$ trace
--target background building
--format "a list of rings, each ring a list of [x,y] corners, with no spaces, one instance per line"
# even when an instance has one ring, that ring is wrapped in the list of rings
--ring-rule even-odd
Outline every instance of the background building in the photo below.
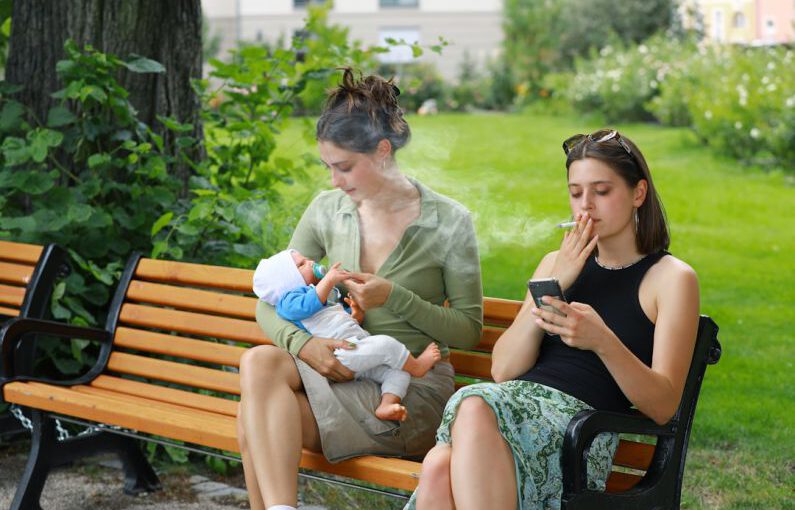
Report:
[[[788,43],[795,43],[795,0],[684,0],[681,6],[685,26],[691,28],[700,28],[704,33],[705,39],[713,42],[755,45],[768,45]]]
[[[499,54],[502,37],[502,0],[334,0],[334,5],[329,14],[329,23],[349,27],[351,39],[357,39],[368,45],[383,44],[386,38],[403,39],[408,42],[418,42],[424,47],[438,43],[439,35],[449,42],[441,56],[427,50],[419,61],[433,63],[445,79],[454,80],[466,55],[481,68],[486,61],[494,58]],[[302,27],[307,5],[315,0],[202,0],[202,6],[212,34],[221,35],[221,56],[238,40],[275,42],[281,37],[288,42],[294,32]],[[383,62],[399,63],[411,61],[411,49],[406,47],[398,47],[380,57]]]

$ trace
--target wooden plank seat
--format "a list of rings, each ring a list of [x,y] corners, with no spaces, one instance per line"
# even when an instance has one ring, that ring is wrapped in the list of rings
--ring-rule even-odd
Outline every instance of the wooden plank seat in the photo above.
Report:
[[[132,257],[116,292],[105,329],[91,330],[41,321],[17,320],[0,330],[3,363],[11,363],[5,355],[9,345],[24,337],[25,331],[42,331],[67,338],[82,337],[102,344],[98,364],[81,378],[63,382],[46,381],[11,370],[2,382],[5,399],[36,411],[32,452],[58,448],[46,424],[51,414],[120,427],[140,434],[145,438],[149,435],[237,454],[238,450],[235,421],[239,394],[238,360],[249,346],[270,343],[256,324],[254,314],[256,299],[250,292],[253,271]],[[410,460],[365,456],[331,465],[320,454],[304,451],[300,467],[315,472],[328,473],[376,484],[388,489],[413,490],[417,485],[421,464]],[[484,302],[486,326],[480,344],[470,351],[454,350],[450,357],[456,369],[458,386],[490,378],[490,353],[495,341],[519,310],[520,302],[487,297]],[[654,445],[622,439],[607,491],[624,491],[645,480],[659,454]],[[24,504],[36,504],[50,465],[32,454],[11,508],[26,508]],[[106,449],[123,448],[128,492],[157,489],[159,484],[150,467],[140,467],[142,456],[113,441]],[[576,458],[579,435],[572,438]],[[636,427],[627,432],[643,434]],[[630,417],[650,424],[646,418]],[[669,433],[655,426],[656,433]],[[105,438],[107,430],[97,434]]]
[[[0,241],[0,324],[11,318],[20,317],[41,318],[45,315],[56,278],[69,270],[66,264],[66,251],[54,244],[46,246],[8,241]],[[0,438],[6,441],[21,435],[24,430],[18,421],[7,410],[0,414]],[[32,361],[32,341],[16,353],[18,365],[29,366]],[[0,409],[7,408],[0,395]]]

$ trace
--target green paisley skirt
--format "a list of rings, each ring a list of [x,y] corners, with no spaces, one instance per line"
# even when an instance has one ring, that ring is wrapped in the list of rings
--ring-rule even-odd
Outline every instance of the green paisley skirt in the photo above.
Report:
[[[451,444],[451,428],[461,401],[465,398],[475,396],[482,398],[495,413],[501,434],[513,452],[517,484],[517,509],[522,510],[536,510],[559,509],[562,490],[562,477],[560,459],[564,434],[571,418],[580,411],[593,408],[576,398],[560,391],[534,382],[514,380],[502,383],[483,383],[466,386],[455,393],[446,405],[441,424],[437,432],[437,444]],[[604,490],[606,480],[610,473],[613,455],[618,444],[617,434],[604,433],[596,437],[588,452],[588,486],[594,490]],[[404,510],[414,510],[416,497],[415,491]]]

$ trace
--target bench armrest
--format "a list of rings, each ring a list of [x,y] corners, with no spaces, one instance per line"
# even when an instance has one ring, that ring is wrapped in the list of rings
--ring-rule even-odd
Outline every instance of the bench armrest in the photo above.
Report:
[[[2,387],[7,383],[14,381],[35,381],[58,385],[68,386],[90,382],[103,371],[107,363],[112,345],[112,336],[110,332],[102,329],[82,327],[63,323],[38,319],[17,317],[6,321],[0,329],[0,396],[2,395]],[[52,380],[48,378],[36,377],[30,374],[17,374],[14,359],[14,353],[19,344],[26,338],[35,338],[31,334],[86,339],[101,343],[99,356],[94,366],[85,374],[75,379],[67,380]]]
[[[561,465],[563,477],[563,494],[571,494],[580,493],[587,490],[587,449],[598,434],[604,432],[625,433],[660,436],[674,436],[677,427],[675,419],[664,425],[659,425],[649,418],[636,411],[627,413],[592,410],[578,412],[570,421],[564,437],[561,460]]]

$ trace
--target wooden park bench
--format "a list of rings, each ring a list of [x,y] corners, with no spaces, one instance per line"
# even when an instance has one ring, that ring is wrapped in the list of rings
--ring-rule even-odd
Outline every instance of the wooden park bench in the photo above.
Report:
[[[5,241],[0,241],[0,324],[12,317],[43,318],[45,314],[56,278],[69,270],[66,264],[66,252],[58,246],[53,244],[45,246]],[[0,438],[7,439],[18,434],[23,430],[16,419],[7,411],[0,414]],[[17,364],[27,368],[32,361],[32,349],[22,349],[17,355]],[[0,405],[4,403],[0,397]]]
[[[98,362],[86,375],[73,381],[50,382],[8,367],[6,380],[0,381],[6,400],[32,409],[33,437],[29,460],[11,508],[36,508],[48,471],[81,456],[108,449],[120,453],[126,474],[125,492],[132,493],[160,488],[158,479],[141,454],[135,438],[178,444],[190,449],[211,449],[214,455],[234,459],[238,450],[235,420],[239,390],[238,361],[248,345],[269,343],[254,320],[255,298],[251,293],[253,271],[133,257],[128,263],[112,303],[105,329],[89,329],[30,319],[14,319],[0,331],[3,364],[12,363],[6,354],[30,332],[41,332],[66,338],[84,338],[102,343]],[[689,431],[706,363],[716,361],[719,353],[714,322],[704,316],[700,322],[698,344],[681,407],[672,422],[662,427],[641,416],[599,412],[580,413],[569,428],[564,456],[567,508],[607,508],[595,502],[599,497],[655,497],[655,505],[630,508],[674,508],[674,504],[655,506],[658,501],[678,501]],[[380,486],[387,492],[406,497],[393,489],[412,490],[417,485],[421,464],[410,460],[365,456],[332,465],[321,454],[305,451],[300,464],[307,475],[331,474]],[[490,378],[490,351],[505,327],[511,323],[520,306],[520,302],[486,297],[483,341],[471,352],[454,350],[451,356],[460,385]],[[622,440],[606,494],[593,494],[585,489],[581,460],[589,439],[602,430],[655,435],[657,444]],[[97,426],[94,432],[57,442],[53,422],[54,418]]]

